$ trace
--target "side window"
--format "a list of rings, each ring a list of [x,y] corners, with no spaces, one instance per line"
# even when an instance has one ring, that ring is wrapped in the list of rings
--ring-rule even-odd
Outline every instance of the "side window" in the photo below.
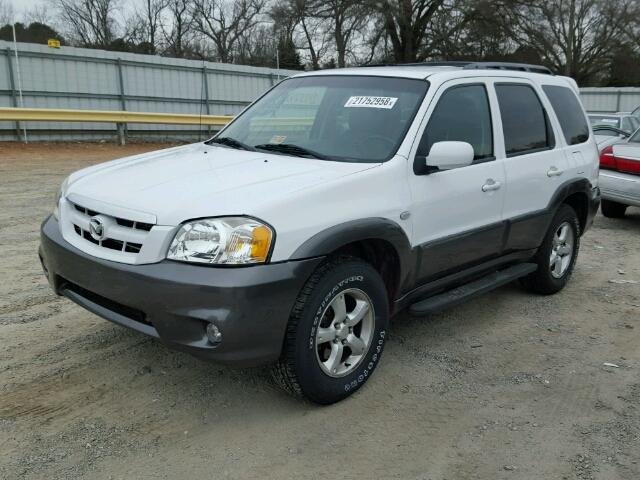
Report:
[[[427,156],[433,144],[442,141],[463,141],[471,144],[474,150],[474,164],[493,159],[493,136],[490,109],[487,93],[484,85],[464,85],[452,87],[443,93],[431,115],[420,142],[418,149],[418,155]]]
[[[568,145],[574,145],[586,142],[589,137],[589,128],[579,101],[576,95],[571,89],[567,87],[546,85],[542,87],[549,100],[556,115],[560,123],[565,138]]]
[[[535,91],[531,86],[522,84],[496,84],[496,92],[499,104],[505,142],[506,156],[514,156],[555,147],[555,140],[545,111]]]
[[[634,131],[640,127],[640,120],[639,120],[634,117],[630,117],[630,120],[632,124],[633,131]]]

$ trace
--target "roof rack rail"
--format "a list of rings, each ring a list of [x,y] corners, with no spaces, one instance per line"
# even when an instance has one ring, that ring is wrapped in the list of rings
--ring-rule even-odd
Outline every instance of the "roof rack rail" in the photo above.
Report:
[[[550,75],[554,75],[554,73],[548,68],[544,66],[538,65],[519,63],[503,62],[470,62],[463,66],[463,69],[485,69],[508,70],[525,71],[525,72],[545,74]]]
[[[387,63],[367,64],[359,65],[359,67],[400,67],[423,66],[444,66],[463,67],[467,65],[472,62],[464,61],[435,61],[431,62],[423,62],[401,63]]]
[[[444,66],[459,67],[465,69],[483,69],[506,70],[520,71],[551,75],[555,75],[550,69],[544,66],[538,65],[520,63],[504,62],[482,62],[460,61],[433,61],[431,62],[403,63],[404,64],[375,64],[361,65],[361,67],[374,67],[387,66],[391,67],[416,66],[435,66],[433,67]]]

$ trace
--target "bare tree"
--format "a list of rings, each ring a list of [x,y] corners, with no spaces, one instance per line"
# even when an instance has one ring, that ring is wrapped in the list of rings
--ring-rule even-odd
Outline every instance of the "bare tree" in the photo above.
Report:
[[[7,1],[9,0],[0,0],[0,26],[9,24],[13,24],[15,20],[15,13],[12,4]]]
[[[150,53],[154,53],[158,50],[160,38],[160,34],[163,29],[163,15],[169,4],[169,0],[142,0],[143,4],[143,8],[137,12],[139,26],[145,41],[149,46]]]
[[[287,22],[292,28],[292,38],[298,49],[306,52],[313,70],[319,70],[323,61],[331,46],[331,40],[332,34],[326,20],[317,15],[318,6],[322,4],[317,0],[283,0],[272,8],[271,17],[277,22]]]
[[[384,21],[384,28],[391,44],[395,61],[399,63],[404,63],[419,60],[421,48],[425,42],[430,22],[445,2],[445,0],[374,0],[373,5]]]
[[[260,25],[253,30],[251,35],[244,35],[240,37],[234,54],[234,60],[241,64],[274,67],[276,66],[276,55],[277,43],[273,25]]]
[[[163,35],[166,45],[165,53],[172,56],[179,57],[185,57],[188,45],[193,35],[193,19],[191,14],[193,5],[191,0],[169,0],[167,8],[167,14],[168,18],[166,24],[162,26]]]
[[[48,4],[42,2],[35,5],[27,10],[24,15],[25,19],[25,23],[32,23],[34,22],[42,24],[52,24],[52,17],[51,10]]]
[[[351,49],[351,45],[356,34],[360,33],[370,19],[371,11],[368,4],[363,0],[322,0],[316,1],[312,11],[314,16],[325,20],[328,24],[328,29],[332,34],[336,50],[338,67],[345,67],[347,54]]]
[[[114,40],[117,24],[114,16],[117,6],[117,0],[57,0],[60,18],[70,37],[77,41],[81,46],[106,47]]]
[[[265,5],[265,0],[194,0],[193,16],[195,29],[214,43],[217,60],[226,63],[232,63],[234,50],[238,45],[241,37],[248,34],[259,22],[259,17]]]
[[[419,59],[448,60],[481,60],[495,55],[511,46],[502,40],[506,37],[496,16],[500,13],[495,10],[492,0],[451,0],[444,3],[442,7],[434,14],[429,23],[428,34],[425,38],[418,55]]]
[[[628,22],[624,27],[624,31],[626,35],[627,40],[631,42],[632,46],[636,51],[640,53],[640,21],[637,20],[640,18],[640,0],[636,0],[630,4],[630,19],[634,19]]]
[[[634,21],[631,12],[636,0],[568,0],[560,2],[553,0],[506,0],[506,18],[511,36],[519,45],[526,45],[535,50],[546,63],[557,71],[573,77],[579,81],[584,81],[603,71],[611,50],[620,42],[629,23]]]

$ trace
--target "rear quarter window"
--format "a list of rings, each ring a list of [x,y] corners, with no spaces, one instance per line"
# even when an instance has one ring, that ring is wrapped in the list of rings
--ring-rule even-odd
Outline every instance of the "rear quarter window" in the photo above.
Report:
[[[546,85],[542,87],[550,102],[554,112],[560,124],[566,141],[568,145],[574,145],[586,142],[589,138],[589,127],[579,101],[575,93],[569,87]]]

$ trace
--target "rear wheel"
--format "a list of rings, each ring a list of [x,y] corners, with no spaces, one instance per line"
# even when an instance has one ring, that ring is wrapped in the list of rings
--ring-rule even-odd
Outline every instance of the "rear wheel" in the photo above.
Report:
[[[612,201],[603,199],[601,202],[601,209],[604,216],[610,218],[620,218],[624,217],[627,207],[627,205]]]
[[[535,272],[521,279],[521,283],[528,289],[537,293],[546,294],[553,294],[563,289],[572,274],[578,254],[580,243],[580,224],[575,209],[563,203],[554,217],[544,240],[535,257],[538,268]]]
[[[357,258],[342,256],[328,261],[314,273],[300,293],[289,320],[282,355],[273,372],[275,380],[290,393],[306,397],[319,404],[330,404],[346,398],[362,386],[371,375],[380,359],[384,345],[388,323],[388,300],[385,286],[377,271],[367,263]]]

